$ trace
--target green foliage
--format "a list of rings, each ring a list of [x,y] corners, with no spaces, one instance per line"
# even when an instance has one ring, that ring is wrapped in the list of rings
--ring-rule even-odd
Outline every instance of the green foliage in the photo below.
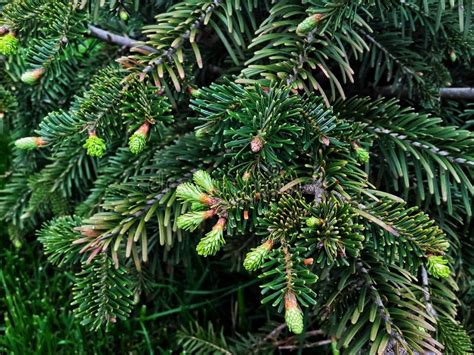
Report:
[[[211,231],[207,233],[205,237],[201,239],[196,248],[198,254],[203,256],[207,256],[214,255],[218,252],[225,243],[223,236],[223,230],[225,223],[225,219],[220,219],[212,229]]]
[[[77,263],[80,259],[79,251],[75,243],[78,237],[78,233],[73,229],[81,226],[81,219],[76,217],[65,216],[63,217],[59,217],[47,223],[40,231],[38,235],[38,239],[43,245],[45,254],[51,263],[60,266],[65,266],[71,264]]]
[[[123,268],[115,269],[112,262],[108,256],[102,254],[93,259],[90,265],[86,265],[80,273],[76,275],[75,285],[73,289],[74,300],[71,304],[76,306],[75,311],[76,316],[81,319],[81,324],[89,326],[91,329],[96,330],[104,323],[108,324],[117,322],[117,318],[124,319],[128,316],[131,310],[132,298],[132,293],[129,287],[130,281],[127,279],[126,272]]]
[[[472,132],[455,127],[442,125],[442,119],[414,112],[409,108],[403,108],[394,100],[378,100],[370,103],[368,99],[357,98],[352,100],[342,101],[335,105],[335,110],[343,116],[365,124],[365,129],[379,138],[375,140],[375,148],[383,156],[384,172],[387,183],[392,185],[394,190],[414,193],[419,203],[428,199],[432,196],[436,205],[446,206],[448,214],[455,214],[458,207],[469,216],[471,215],[472,197],[474,193],[471,176],[471,168],[473,160],[472,143],[474,138]]]
[[[184,328],[177,333],[178,340],[178,344],[182,347],[184,351],[194,354],[233,354],[228,350],[230,345],[228,345],[222,329],[217,333],[212,324],[213,323],[209,323],[207,329],[199,326],[199,324],[191,324],[188,328]]]
[[[445,346],[445,352],[452,354],[468,354],[472,352],[473,348],[471,340],[469,336],[462,327],[457,324],[446,318],[440,317],[439,322],[438,330],[440,339]]]
[[[7,0],[0,3],[0,117],[12,149],[3,163],[0,214],[6,231],[20,253],[40,241],[49,262],[62,269],[45,273],[17,270],[22,285],[30,274],[56,289],[48,293],[41,284],[30,306],[25,300],[36,292],[28,284],[15,287],[12,255],[0,270],[6,317],[0,351],[20,353],[33,349],[36,339],[39,352],[122,352],[271,353],[295,350],[322,353],[471,353],[473,283],[472,220],[474,162],[473,109],[464,99],[447,99],[444,87],[472,87],[473,22],[471,1],[313,0],[258,1],[254,0],[126,1]],[[87,341],[68,307],[72,300],[75,316],[90,331],[110,330]],[[51,298],[59,305],[57,320],[47,304]],[[111,350],[111,339],[119,334],[128,336]],[[71,334],[61,345],[59,329]]]

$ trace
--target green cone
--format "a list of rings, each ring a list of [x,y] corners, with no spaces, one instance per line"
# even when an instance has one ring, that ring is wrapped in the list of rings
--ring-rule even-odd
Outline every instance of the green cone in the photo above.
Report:
[[[323,220],[320,218],[314,217],[314,216],[306,219],[306,225],[311,228],[314,228],[322,225],[323,224]]]
[[[146,135],[141,132],[137,131],[129,138],[129,146],[130,152],[134,154],[138,154],[142,152],[144,150],[146,143]]]
[[[316,28],[317,24],[321,21],[323,15],[319,14],[315,14],[307,18],[297,26],[297,33],[303,35],[307,34]]]
[[[357,159],[362,163],[367,163],[369,160],[370,156],[368,151],[363,148],[359,147],[355,149],[357,150],[356,151]]]
[[[28,72],[23,73],[21,77],[21,81],[29,85],[33,85],[34,84],[41,78],[45,71],[45,69],[43,68],[37,68],[37,69],[26,71]]]
[[[20,149],[26,150],[30,150],[38,148],[44,145],[45,141],[40,137],[25,137],[23,138],[17,139],[15,142],[15,146]]]

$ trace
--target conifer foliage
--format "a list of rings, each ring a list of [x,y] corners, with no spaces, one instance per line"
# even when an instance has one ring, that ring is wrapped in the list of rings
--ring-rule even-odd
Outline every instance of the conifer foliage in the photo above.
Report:
[[[0,3],[0,116],[11,140],[10,168],[0,195],[0,215],[17,247],[37,237],[57,272],[75,272],[71,304],[78,319],[91,330],[110,327],[128,317],[137,317],[135,303],[164,306],[167,296],[153,290],[157,283],[174,287],[173,281],[195,267],[217,280],[235,279],[250,283],[252,290],[237,287],[240,324],[230,320],[235,296],[228,293],[218,319],[198,310],[193,321],[177,317],[169,321],[176,338],[172,347],[195,353],[267,353],[277,350],[307,349],[350,354],[472,353],[474,270],[472,221],[474,161],[473,96],[446,95],[474,85],[472,63],[474,47],[473,3],[469,0],[354,0],[244,0],[124,1],[10,0]],[[251,306],[245,310],[244,293],[261,295]]]

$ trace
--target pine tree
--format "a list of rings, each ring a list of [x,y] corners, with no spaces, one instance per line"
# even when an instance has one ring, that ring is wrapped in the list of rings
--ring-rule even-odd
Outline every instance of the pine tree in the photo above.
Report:
[[[38,237],[51,263],[60,271],[76,273],[71,303],[79,320],[93,331],[129,317],[144,319],[133,311],[137,302],[168,311],[169,294],[152,291],[157,282],[174,289],[174,279],[186,279],[195,269],[224,287],[216,299],[212,294],[202,305],[224,301],[219,320],[199,308],[193,320],[177,317],[168,322],[175,335],[169,346],[195,353],[269,353],[276,350],[319,349],[323,352],[357,354],[472,354],[474,275],[473,245],[474,108],[472,56],[474,52],[473,4],[470,0],[395,0],[246,0],[122,1],[10,0],[0,3],[0,116],[11,141],[10,166],[0,198],[0,215],[17,247]],[[230,315],[238,303],[239,325]],[[175,293],[201,292],[183,287]],[[259,284],[261,305],[254,301]]]

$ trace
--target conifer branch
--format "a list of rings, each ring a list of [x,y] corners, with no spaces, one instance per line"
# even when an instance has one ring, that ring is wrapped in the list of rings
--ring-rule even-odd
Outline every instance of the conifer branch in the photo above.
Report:
[[[437,313],[432,304],[431,299],[429,285],[428,274],[425,267],[422,264],[421,269],[421,274],[422,286],[423,294],[425,302],[425,305],[427,313],[436,318],[437,314]]]
[[[126,48],[134,50],[144,50],[150,53],[156,53],[158,52],[155,48],[140,43],[140,42],[125,36],[122,36],[100,28],[93,25],[87,25],[91,35],[106,42],[119,45]],[[474,88],[440,88],[440,97],[446,99],[474,100]],[[154,66],[162,63],[165,58],[173,54],[179,48],[175,47],[173,47],[162,53],[162,54],[153,64],[146,67],[144,72],[150,72]],[[304,53],[299,56],[299,60],[297,64],[293,69],[293,74],[287,78],[287,85],[291,85],[297,78],[297,68],[303,65],[306,57],[306,53]],[[397,91],[390,87],[391,88],[384,88],[383,93],[393,95],[397,93]],[[314,38],[311,34],[307,39],[308,44],[312,43]],[[183,35],[183,39],[187,39],[188,34]]]
[[[177,44],[173,45],[163,52],[158,58],[154,59],[151,63],[147,65],[143,71],[146,74],[150,72],[157,66],[165,62],[171,62],[173,57],[177,50],[183,46],[185,40],[189,39],[191,35],[192,31],[200,27],[204,23],[206,19],[222,2],[222,0],[214,0],[203,12],[191,25],[189,29],[182,34],[179,38],[180,39]]]

